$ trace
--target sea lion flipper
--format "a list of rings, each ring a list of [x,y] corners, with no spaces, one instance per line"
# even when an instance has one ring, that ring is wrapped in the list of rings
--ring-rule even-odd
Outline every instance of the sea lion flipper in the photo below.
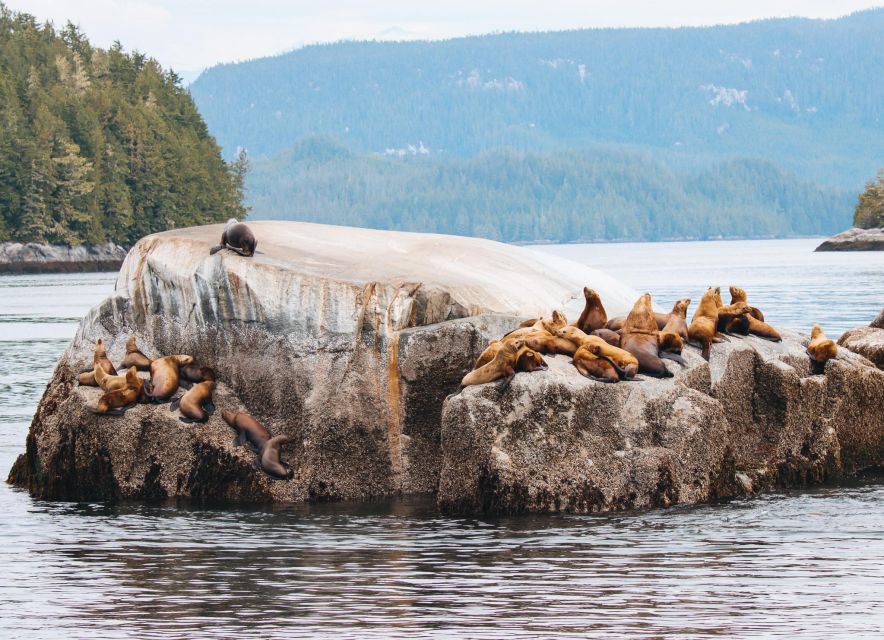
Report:
[[[191,389],[193,387],[193,383],[189,381],[185,380],[179,380],[179,386],[187,390]]]
[[[660,354],[660,358],[665,358],[676,362],[683,366],[687,366],[687,363],[683,357],[679,354],[674,353],[670,352],[663,352]]]
[[[170,411],[174,411],[178,410],[180,402],[180,398],[175,398],[171,401],[170,406]]]
[[[180,418],[179,416],[179,421],[186,424],[190,424],[191,423],[196,422],[196,420],[192,418],[185,416],[181,416]]]
[[[222,245],[216,245],[210,249],[210,255],[213,255],[223,249],[225,247]]]
[[[207,415],[210,416],[214,413],[216,408],[212,400],[210,398],[204,405],[203,407]]]

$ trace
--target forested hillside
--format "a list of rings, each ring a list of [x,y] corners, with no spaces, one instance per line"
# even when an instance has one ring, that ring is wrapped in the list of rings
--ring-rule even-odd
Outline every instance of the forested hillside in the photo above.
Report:
[[[462,234],[508,241],[653,240],[666,239],[830,234],[848,225],[856,193],[820,186],[782,172],[765,161],[735,160],[720,162],[698,172],[676,173],[650,156],[605,149],[542,153],[492,150],[470,159],[399,158],[357,155],[327,139],[309,138],[277,157],[255,161],[248,198],[256,217],[294,219],[378,228]]]
[[[878,171],[876,179],[869,182],[864,190],[859,196],[854,215],[854,225],[861,228],[884,228],[884,167]]]
[[[241,204],[242,166],[223,162],[218,145],[208,131],[188,92],[182,88],[178,78],[141,53],[125,53],[119,45],[107,51],[92,47],[84,35],[72,24],[58,31],[51,25],[39,25],[31,15],[12,13],[0,3],[0,240],[32,241],[65,244],[112,242],[128,244],[149,233],[173,227],[219,221],[245,213]]]

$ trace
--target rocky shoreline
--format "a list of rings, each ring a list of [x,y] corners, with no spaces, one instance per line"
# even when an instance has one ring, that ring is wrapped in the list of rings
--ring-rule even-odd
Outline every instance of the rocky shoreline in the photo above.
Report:
[[[119,270],[127,253],[125,248],[115,244],[64,246],[29,243],[6,242],[0,244],[0,274],[35,273],[51,273],[113,271]]]
[[[884,228],[872,229],[851,228],[832,237],[820,244],[814,251],[884,251]]]
[[[599,271],[525,249],[475,239],[350,229],[301,223],[255,222],[259,253],[253,258],[208,251],[220,235],[220,225],[179,230],[144,238],[128,254],[114,294],[84,317],[73,342],[60,361],[33,420],[24,452],[8,478],[42,499],[116,499],[193,498],[253,502],[299,502],[431,493],[447,513],[585,512],[685,504],[825,481],[882,463],[884,449],[884,373],[861,356],[844,349],[815,376],[805,353],[808,336],[786,331],[780,344],[751,336],[714,345],[709,363],[694,349],[685,350],[686,366],[668,362],[673,378],[604,384],[581,377],[566,356],[546,356],[549,370],[517,374],[506,390],[493,383],[470,387],[450,397],[487,342],[516,327],[521,320],[561,309],[574,320],[583,306],[582,286],[590,285],[600,293],[611,315],[625,314],[636,294]],[[272,480],[253,467],[253,458],[233,445],[233,433],[217,413],[204,425],[182,425],[166,405],[136,405],[122,417],[94,415],[90,410],[100,391],[76,385],[76,372],[90,364],[94,340],[103,339],[113,362],[119,362],[130,334],[150,358],[186,352],[217,372],[216,406],[250,412],[273,433],[289,437],[283,456],[294,470],[293,480]]]

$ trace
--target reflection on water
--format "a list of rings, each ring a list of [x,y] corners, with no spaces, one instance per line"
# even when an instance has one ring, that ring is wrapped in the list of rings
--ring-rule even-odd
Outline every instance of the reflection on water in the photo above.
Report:
[[[587,517],[561,516],[483,520],[441,518],[429,500],[419,499],[372,503],[237,509],[182,504],[118,505],[38,502],[4,484],[0,488],[0,637],[206,637],[277,636],[376,637],[401,636],[531,637],[551,635],[580,637],[739,636],[815,635],[875,636],[884,625],[884,482],[874,476],[842,486],[699,507]],[[112,274],[0,277],[0,468],[4,474],[23,447],[28,422],[57,358],[76,329],[74,320],[113,289]],[[666,299],[668,282],[674,289],[710,280],[727,284],[729,279],[689,264],[659,266],[639,278],[642,261],[671,245],[601,245],[617,257],[621,277]],[[848,326],[868,321],[866,309],[881,305],[882,261],[866,257],[817,285],[838,292]],[[821,312],[799,295],[791,307],[775,296],[766,299],[772,283],[810,283],[779,263],[764,271],[755,260],[739,283],[774,317],[793,312],[798,319]],[[739,263],[740,255],[785,254],[790,240],[752,243],[678,243],[685,258],[715,249],[721,264]],[[581,251],[573,246],[548,250]]]

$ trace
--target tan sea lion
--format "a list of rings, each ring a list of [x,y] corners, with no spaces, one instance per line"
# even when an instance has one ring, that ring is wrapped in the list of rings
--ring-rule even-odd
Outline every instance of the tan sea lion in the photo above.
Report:
[[[748,305],[746,292],[741,287],[730,286],[731,298],[731,304],[743,303],[747,304],[749,312],[744,322],[742,318],[731,320],[726,328],[727,332],[732,333],[739,333],[744,335],[751,334],[771,341],[778,342],[782,340],[781,334],[771,325],[765,322],[763,313],[756,307]]]
[[[125,376],[127,380],[128,384],[122,388],[105,393],[99,399],[96,406],[92,411],[98,414],[122,415],[130,406],[140,401],[144,396],[143,382],[137,375],[135,368],[131,367]]]
[[[107,392],[122,389],[128,385],[135,385],[133,378],[138,379],[137,370],[134,366],[129,367],[123,374],[114,376],[107,374],[101,367],[96,366],[94,371],[95,381],[101,389]]]
[[[522,340],[527,347],[542,354],[548,354],[553,355],[558,353],[573,354],[574,347],[570,342],[560,339],[556,336],[543,328],[543,320],[541,319],[532,326],[517,329],[505,335],[502,339],[504,341],[518,339]]]
[[[806,350],[811,359],[812,369],[813,373],[818,374],[824,373],[825,363],[829,360],[836,358],[837,354],[837,344],[826,336],[819,324],[814,324],[811,330],[810,341]]]
[[[104,346],[103,340],[99,338],[96,340],[93,358],[93,367],[80,373],[78,377],[78,381],[80,385],[89,386],[99,386],[95,380],[94,371],[96,366],[101,367],[107,374],[116,376],[118,372],[107,356],[106,350]]]
[[[247,225],[238,222],[234,217],[228,220],[222,234],[221,243],[210,250],[210,256],[223,249],[228,249],[244,257],[250,257],[254,255],[257,246],[257,242],[254,235]]]
[[[461,388],[472,385],[482,384],[503,378],[504,382],[501,388],[505,389],[509,384],[516,373],[515,368],[519,351],[525,346],[525,342],[520,338],[509,340],[504,340],[502,345],[491,361],[467,374],[461,381]]]
[[[572,325],[557,330],[559,336],[572,342],[575,346],[575,366],[578,359],[577,352],[584,350],[594,357],[609,361],[618,375],[620,379],[631,379],[639,372],[639,361],[629,352],[619,347],[611,345],[598,336],[589,335]],[[599,377],[608,377],[606,374]],[[606,369],[602,364],[601,369]],[[586,353],[581,355],[585,357]]]
[[[150,371],[151,360],[138,348],[135,336],[131,335],[128,339],[126,345],[126,354],[121,364],[122,368],[128,368],[134,366],[140,371]]]
[[[659,356],[659,333],[658,322],[653,311],[650,293],[645,293],[637,300],[629,314],[621,330],[620,348],[625,350],[635,356],[639,363],[639,372],[656,377],[672,377],[673,375]]]
[[[730,286],[729,290],[731,294],[731,305],[740,302],[744,302],[748,304],[747,295],[744,289],[734,286]],[[750,314],[756,319],[762,322],[765,322],[764,314],[756,307],[750,305]]]
[[[595,331],[600,329],[605,328],[608,320],[606,312],[599,295],[596,291],[588,287],[584,287],[583,291],[585,299],[585,306],[579,318],[573,325],[588,335]]]
[[[688,330],[689,336],[689,343],[701,349],[703,358],[709,360],[712,342],[722,342],[723,338],[718,334],[718,328],[722,323],[726,325],[735,317],[748,317],[748,304],[741,302],[727,306],[721,305],[720,287],[710,287],[703,295]]]
[[[214,412],[215,408],[212,397],[216,384],[214,380],[209,380],[197,383],[180,398],[173,400],[170,404],[170,411],[180,410],[182,415],[179,419],[183,423],[200,422],[206,422]]]
[[[527,346],[523,346],[523,348],[518,352],[516,370],[518,372],[529,372],[547,368],[547,364],[539,353],[531,349]],[[503,341],[499,340],[492,340],[476,361],[473,369],[477,369],[492,361],[495,355],[499,352],[503,345]]]
[[[174,355],[162,357],[152,361],[150,371],[151,375],[150,384],[146,394],[150,400],[155,402],[168,400],[177,391],[180,380],[179,367],[193,363],[192,355]]]
[[[687,364],[681,355],[684,347],[684,343],[688,338],[688,329],[686,321],[686,313],[691,301],[689,297],[676,301],[665,326],[660,332],[658,339],[658,355],[662,358],[673,360],[683,365]]]

